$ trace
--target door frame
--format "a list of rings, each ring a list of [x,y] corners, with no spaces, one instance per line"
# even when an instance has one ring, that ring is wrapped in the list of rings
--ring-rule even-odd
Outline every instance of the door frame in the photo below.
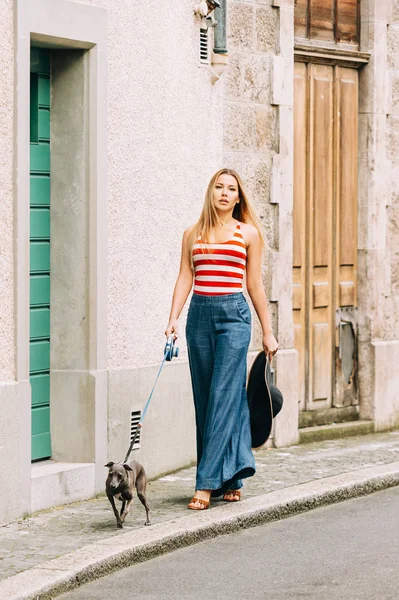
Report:
[[[107,455],[107,235],[108,228],[107,217],[108,189],[107,168],[107,10],[62,0],[14,0],[14,62],[15,66],[14,89],[14,156],[13,163],[14,185],[14,274],[15,340],[15,377],[18,389],[18,400],[13,418],[19,425],[17,447],[19,448],[18,467],[21,474],[19,487],[24,491],[19,513],[31,512],[31,392],[29,378],[29,204],[30,74],[30,44],[57,49],[77,48],[87,51],[86,72],[88,122],[88,160],[84,167],[87,180],[87,199],[90,225],[89,240],[90,270],[88,277],[90,303],[89,310],[90,326],[89,374],[93,381],[90,393],[92,430],[94,438],[91,442],[93,447],[92,458],[95,465],[95,481],[92,493],[98,493],[103,487],[103,465]],[[87,430],[82,430],[80,435],[87,436]]]
[[[298,62],[360,69],[367,65],[370,59],[370,54],[351,49],[336,46],[329,48],[321,47],[319,43],[309,40],[296,42],[294,49],[294,61]],[[306,410],[305,400],[308,394],[308,384],[305,377],[303,394],[299,399],[299,406],[305,418],[300,418],[300,426],[310,425],[307,415],[316,410]],[[335,364],[336,330],[334,323],[334,311],[332,311],[332,356],[333,360],[332,371],[333,378],[331,388],[332,398],[334,401],[336,378],[335,374],[336,368]],[[359,408],[353,407],[357,410],[348,410],[352,407],[345,407],[345,419],[357,418]],[[337,220],[337,190],[333,189],[333,220]],[[337,409],[333,407],[329,409],[323,409],[327,413],[331,413],[332,420],[336,420]],[[332,266],[335,274],[337,267],[335,253],[333,251]],[[310,280],[309,273],[304,272],[304,286],[308,285]],[[308,252],[305,247],[305,269],[309,269]],[[336,140],[333,140],[333,160],[336,161]],[[358,155],[358,177],[361,177],[360,161]],[[309,370],[309,365],[304,363],[305,375]],[[309,292],[306,288],[306,302],[309,303]],[[295,288],[293,284],[293,303],[295,306]],[[338,291],[334,288],[331,295],[335,298]],[[308,305],[304,306],[305,319],[308,312]],[[300,360],[309,361],[309,356]],[[336,77],[334,73],[333,83],[334,87]],[[337,110],[334,103],[334,115]],[[309,183],[307,174],[306,187]],[[307,122],[305,128],[310,127]],[[305,224],[307,218],[305,214]]]

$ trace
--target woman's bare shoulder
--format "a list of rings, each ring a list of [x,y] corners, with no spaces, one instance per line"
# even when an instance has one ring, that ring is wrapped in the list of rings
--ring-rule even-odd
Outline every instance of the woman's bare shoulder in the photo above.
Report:
[[[194,230],[196,226],[196,224],[193,224],[185,229],[183,233],[183,237],[186,238],[191,235],[191,234]]]
[[[241,223],[241,228],[244,239],[247,245],[255,241],[259,238],[259,233],[255,226],[250,223]]]

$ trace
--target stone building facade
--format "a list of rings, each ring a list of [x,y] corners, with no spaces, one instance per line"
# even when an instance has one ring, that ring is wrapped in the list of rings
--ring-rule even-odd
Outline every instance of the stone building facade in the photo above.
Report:
[[[199,215],[208,179],[222,165],[238,169],[263,223],[266,241],[264,280],[274,327],[280,346],[275,363],[277,383],[284,393],[285,407],[274,426],[273,443],[277,446],[298,443],[300,426],[350,419],[368,420],[378,431],[399,425],[399,202],[397,169],[399,137],[399,3],[395,0],[363,0],[359,3],[360,37],[356,46],[296,37],[296,11],[306,0],[228,0],[214,13],[219,20],[226,17],[227,52],[213,52],[214,31],[194,13],[195,1],[130,3],[107,0],[0,0],[2,46],[0,50],[1,237],[0,420],[0,481],[14,500],[0,505],[0,522],[4,523],[39,509],[92,496],[104,490],[105,462],[122,459],[131,440],[131,432],[149,394],[161,360],[172,291],[177,274],[182,231]],[[340,75],[342,84],[349,82],[347,69],[356,69],[358,97],[357,190],[351,193],[356,206],[354,271],[341,284],[343,291],[356,287],[350,306],[328,308],[331,373],[313,346],[314,365],[310,371],[306,342],[298,346],[297,289],[293,283],[293,245],[298,237],[308,249],[307,229],[296,231],[298,158],[307,154],[298,150],[298,94],[294,90],[298,65],[320,64]],[[167,365],[156,388],[136,455],[152,477],[192,463],[195,458],[194,420],[184,335],[185,310],[181,318],[180,357]],[[32,424],[40,413],[49,430],[36,432],[52,449],[32,463]],[[32,272],[32,245],[50,244],[48,270]],[[32,301],[32,276],[52,281],[48,304]],[[49,205],[32,204],[34,186],[50,178]],[[315,307],[325,308],[322,291],[335,287],[332,282],[313,281]],[[49,351],[49,368],[32,366],[33,350],[40,345]],[[49,382],[49,401],[32,405],[37,382]],[[261,333],[255,317],[248,364],[261,347]],[[40,146],[52,155],[47,171],[31,159]],[[50,232],[34,234],[35,218],[47,211]],[[38,137],[34,138],[32,103],[38,81]],[[309,399],[310,389],[323,389],[323,373],[332,396]],[[32,315],[44,317],[45,326],[32,338]],[[351,364],[345,385],[338,386],[345,355]],[[48,58],[49,72],[31,62],[35,53]],[[349,352],[339,337],[350,323]],[[326,81],[325,73],[315,68],[316,79]],[[325,324],[316,323],[316,332],[327,331]],[[305,293],[307,312],[313,296]],[[209,56],[202,53],[207,39]],[[48,101],[39,94],[48,89]]]

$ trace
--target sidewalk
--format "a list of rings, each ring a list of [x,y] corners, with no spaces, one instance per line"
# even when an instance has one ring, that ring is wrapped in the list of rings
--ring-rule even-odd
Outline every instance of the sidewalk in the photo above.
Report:
[[[151,507],[152,527],[144,527],[145,511],[136,498],[123,530],[116,530],[114,515],[106,497],[56,508],[0,528],[0,593],[0,600],[15,600],[24,598],[49,598],[78,584],[134,562],[146,559],[168,550],[213,536],[293,514],[311,508],[399,484],[399,431],[376,434],[331,441],[318,442],[284,449],[261,450],[256,453],[257,475],[246,482],[241,503],[228,504],[219,499],[212,501],[211,509],[200,513],[187,510],[186,505],[193,494],[195,479],[195,466],[148,483],[148,500]],[[12,503],[12,497],[3,499]]]

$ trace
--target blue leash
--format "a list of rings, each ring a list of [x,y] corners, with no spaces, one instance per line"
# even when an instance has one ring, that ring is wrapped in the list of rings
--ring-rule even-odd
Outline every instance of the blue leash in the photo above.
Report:
[[[154,391],[158,380],[166,360],[167,361],[171,361],[173,357],[178,357],[179,353],[179,348],[175,346],[175,340],[173,335],[168,338],[165,347],[164,352],[164,356],[162,361],[151,392],[146,403],[139,422],[137,428],[136,432],[130,445],[128,451],[124,460],[124,464],[128,460],[134,445],[136,439],[139,432],[142,427],[142,424]]]

